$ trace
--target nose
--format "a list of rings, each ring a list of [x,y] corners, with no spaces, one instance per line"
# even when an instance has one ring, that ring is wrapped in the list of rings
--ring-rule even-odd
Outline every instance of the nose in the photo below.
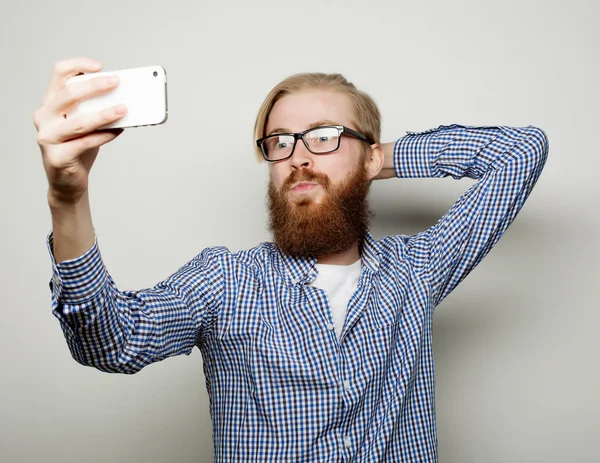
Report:
[[[302,140],[298,140],[295,148],[293,154],[290,159],[290,165],[292,169],[296,169],[303,168],[312,169],[314,164],[313,159],[313,154],[307,149]]]

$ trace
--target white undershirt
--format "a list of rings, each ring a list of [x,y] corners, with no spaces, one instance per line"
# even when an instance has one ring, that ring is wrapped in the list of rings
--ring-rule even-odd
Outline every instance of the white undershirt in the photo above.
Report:
[[[339,265],[315,264],[318,274],[310,284],[325,291],[329,300],[332,312],[332,317],[338,338],[340,338],[346,316],[348,303],[352,295],[355,291],[357,287],[361,272],[361,259],[350,265]]]

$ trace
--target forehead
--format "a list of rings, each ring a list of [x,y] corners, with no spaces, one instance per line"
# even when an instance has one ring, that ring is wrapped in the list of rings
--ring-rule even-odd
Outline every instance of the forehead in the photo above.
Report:
[[[270,112],[266,128],[267,134],[276,129],[282,129],[295,132],[307,129],[310,125],[320,121],[330,121],[341,125],[352,126],[353,110],[350,98],[346,95],[335,91],[316,89],[312,89],[288,94],[277,101]]]

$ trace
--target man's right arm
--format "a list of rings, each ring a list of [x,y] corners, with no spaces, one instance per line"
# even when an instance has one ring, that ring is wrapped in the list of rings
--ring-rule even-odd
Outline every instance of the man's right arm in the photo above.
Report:
[[[72,356],[79,363],[112,373],[135,373],[147,365],[175,355],[189,354],[211,327],[220,310],[223,292],[223,274],[218,257],[226,252],[226,248],[209,248],[205,250],[169,277],[152,288],[133,291],[120,291],[108,272],[102,260],[97,240],[95,236],[91,247],[84,253],[76,258],[58,262],[53,258],[54,235],[50,232],[47,242],[52,261],[53,275],[50,283],[53,313],[59,321]]]
[[[52,192],[49,192],[48,199],[52,219],[53,241],[53,257],[57,263],[72,259],[82,255],[91,248],[94,243],[95,237],[90,208],[89,197],[87,189],[81,198],[74,202],[68,203],[62,202],[53,197]]]
[[[103,264],[95,237],[88,195],[89,174],[101,146],[114,140],[123,130],[108,130],[103,128],[123,117],[127,110],[122,105],[75,117],[66,117],[72,108],[83,100],[112,91],[118,86],[118,79],[98,77],[67,86],[66,82],[70,77],[83,73],[101,71],[101,64],[88,58],[77,58],[56,63],[40,108],[35,111],[33,121],[38,133],[37,139],[48,182],[48,200],[52,216],[53,231],[48,238],[48,246],[52,260],[53,272],[51,284],[54,313],[60,322],[73,357],[81,363],[109,372],[133,373],[149,363],[183,353],[189,353],[219,308],[223,285],[218,254],[225,251],[206,250],[170,277],[151,289],[127,292],[118,290]]]
[[[48,198],[51,212],[53,229],[48,238],[47,243],[52,261],[53,276],[50,283],[53,313],[59,321],[72,356],[79,363],[112,373],[134,373],[151,363],[176,355],[189,354],[202,337],[204,331],[211,325],[220,305],[222,290],[222,274],[215,250],[206,250],[169,278],[151,289],[136,291],[119,291],[103,263],[93,227],[88,194],[86,190],[79,200],[68,203],[58,200],[50,192]]]

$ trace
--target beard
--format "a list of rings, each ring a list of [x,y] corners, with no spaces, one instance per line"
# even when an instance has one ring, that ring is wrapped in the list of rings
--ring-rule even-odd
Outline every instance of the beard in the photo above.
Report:
[[[365,167],[360,163],[358,168],[352,172],[338,186],[332,186],[328,177],[324,174],[304,169],[294,170],[278,191],[270,180],[268,190],[269,228],[273,235],[273,240],[284,253],[299,257],[316,258],[346,251],[358,242],[360,252],[372,215],[367,199],[370,183]],[[289,201],[288,194],[291,185],[302,180],[319,183],[323,189],[321,202],[317,203],[308,197],[297,202]]]

